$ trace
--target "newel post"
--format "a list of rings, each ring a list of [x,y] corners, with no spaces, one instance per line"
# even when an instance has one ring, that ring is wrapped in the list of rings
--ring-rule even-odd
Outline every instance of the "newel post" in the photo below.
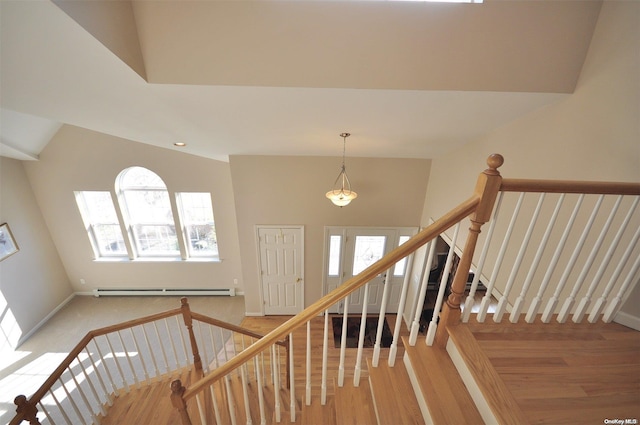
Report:
[[[18,395],[14,400],[14,404],[17,406],[16,411],[18,414],[22,414],[22,420],[25,421],[26,420],[31,425],[42,425],[37,418],[38,411],[36,406],[32,403],[23,395]]]
[[[463,252],[452,283],[450,293],[442,311],[435,338],[435,345],[445,347],[448,337],[447,326],[460,324],[461,312],[460,306],[465,290],[469,272],[481,226],[489,220],[502,182],[502,177],[497,169],[503,164],[504,158],[498,154],[491,154],[487,160],[488,168],[479,175],[475,189],[474,194],[479,197],[480,201],[475,211],[470,217],[471,224]]]
[[[196,371],[200,374],[202,374],[202,362],[199,353],[195,336],[193,331],[193,327],[192,322],[193,322],[191,313],[187,298],[183,297],[181,300],[181,306],[183,317],[184,323],[188,330],[193,356],[194,366]]]
[[[183,395],[186,390],[179,379],[171,382],[170,386],[171,390],[171,400],[173,407],[177,409],[179,413],[181,422],[182,425],[192,425],[191,421],[188,414],[187,409],[186,401],[184,400]]]

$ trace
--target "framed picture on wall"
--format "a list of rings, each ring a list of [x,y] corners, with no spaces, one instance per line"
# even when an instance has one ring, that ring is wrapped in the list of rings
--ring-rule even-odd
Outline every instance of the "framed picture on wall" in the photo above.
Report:
[[[2,261],[8,257],[16,253],[19,249],[15,240],[7,223],[0,224],[0,261]]]

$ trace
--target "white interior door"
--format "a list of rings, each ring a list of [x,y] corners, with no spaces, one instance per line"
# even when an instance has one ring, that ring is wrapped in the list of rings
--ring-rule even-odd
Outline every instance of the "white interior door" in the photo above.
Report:
[[[259,250],[259,266],[261,281],[262,295],[265,315],[294,315],[302,311],[304,307],[304,290],[303,253],[304,239],[303,226],[284,226],[280,227],[268,226],[258,226],[257,231]]]
[[[325,294],[334,289],[345,281],[358,274],[381,258],[405,240],[416,231],[412,228],[330,228],[327,232],[327,255],[325,281]],[[366,301],[368,313],[378,313],[381,308],[386,275],[391,272],[388,282],[390,286],[388,303],[386,311],[390,313],[397,312],[404,274],[404,261],[390,270],[376,277],[369,282],[369,293],[368,300],[364,300],[364,287],[357,290],[349,296],[348,312],[356,314],[360,312]],[[343,311],[344,304],[340,303],[332,308],[329,312],[338,313]]]

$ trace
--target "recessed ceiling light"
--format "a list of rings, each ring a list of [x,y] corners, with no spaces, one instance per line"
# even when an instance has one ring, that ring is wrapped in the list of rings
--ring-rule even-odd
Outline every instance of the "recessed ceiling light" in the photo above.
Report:
[[[186,145],[186,143],[184,142],[176,142],[175,141],[174,146],[179,147],[185,147]]]

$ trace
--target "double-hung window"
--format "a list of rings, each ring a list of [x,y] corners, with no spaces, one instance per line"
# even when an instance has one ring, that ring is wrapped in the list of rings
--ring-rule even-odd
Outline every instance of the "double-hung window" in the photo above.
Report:
[[[183,232],[185,239],[185,244],[190,257],[219,257],[211,198],[209,193],[182,192],[177,194],[177,201],[180,211],[180,217],[183,227]]]
[[[101,257],[120,257],[127,256],[127,251],[119,222],[110,192],[106,191],[80,191],[75,193],[77,203],[96,256]]]

